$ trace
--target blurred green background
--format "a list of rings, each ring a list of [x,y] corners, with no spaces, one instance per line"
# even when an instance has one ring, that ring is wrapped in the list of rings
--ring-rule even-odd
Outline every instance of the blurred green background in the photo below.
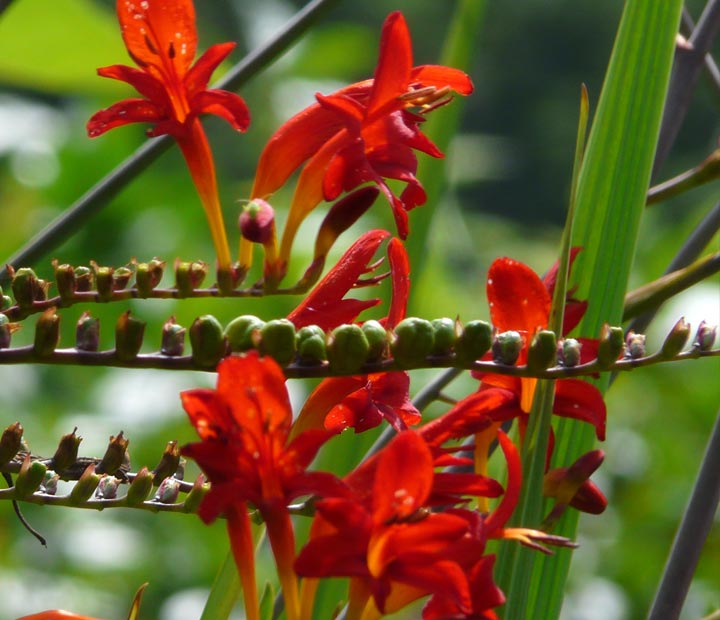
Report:
[[[464,103],[462,128],[448,152],[449,188],[437,205],[426,205],[410,219],[432,216],[425,248],[415,243],[413,252],[425,254],[422,273],[414,273],[410,314],[426,317],[488,318],[483,279],[491,260],[504,254],[524,261],[541,273],[557,258],[575,139],[579,84],[585,81],[596,104],[623,2],[517,0],[512,3],[488,3],[470,68],[477,91]],[[15,0],[0,20],[0,252],[4,260],[144,141],[143,126],[120,128],[91,141],[83,126],[93,112],[131,94],[124,85],[96,77],[95,67],[127,62],[110,0]],[[605,516],[583,519],[564,612],[565,620],[622,620],[642,617],[648,608],[720,401],[720,359],[642,369],[619,378],[609,393],[607,461],[595,478],[611,500]],[[227,547],[222,523],[206,527],[194,516],[160,515],[122,509],[102,513],[23,506],[27,519],[49,539],[45,550],[21,528],[8,502],[0,507],[0,617],[7,618],[57,606],[110,619],[123,619],[137,585],[150,580],[141,617],[165,620],[196,620]],[[247,135],[238,135],[215,117],[204,122],[216,155],[221,195],[234,249],[239,200],[248,196],[259,151],[278,125],[323,93],[372,75],[382,20],[390,10],[402,9],[412,30],[416,64],[437,63],[454,3],[425,0],[342,2],[299,44],[242,89],[254,117]],[[178,391],[213,384],[212,374],[69,367],[3,366],[0,370],[0,428],[20,420],[33,453],[52,455],[58,438],[77,425],[83,455],[101,456],[109,435],[122,429],[129,438],[134,469],[156,465],[167,439],[184,443],[195,439],[178,401]],[[40,277],[51,278],[50,259],[76,264],[124,265],[134,257],[213,261],[213,251],[201,207],[177,149],[163,156],[36,267]],[[200,48],[225,40],[239,41],[231,62],[268,40],[303,3],[284,0],[209,0],[197,2]],[[716,184],[650,209],[643,223],[632,286],[658,278],[687,235],[719,198]],[[148,323],[145,350],[158,350],[162,322],[172,314],[187,327],[198,314],[212,313],[225,325],[232,317],[249,312],[269,319],[286,315],[298,299],[274,299],[135,302],[88,308],[103,324],[103,345],[111,346],[114,321],[127,307]],[[718,94],[702,79],[676,148],[660,175],[664,179],[697,164],[718,144]],[[682,314],[693,323],[720,320],[719,279],[696,286],[664,307],[648,334],[651,350]],[[697,618],[720,607],[720,528],[715,527],[708,540],[683,618]],[[373,438],[343,435],[322,463],[348,469]],[[389,208],[380,199],[361,223],[339,239],[335,257],[365,228],[393,226]],[[320,214],[309,219],[296,242],[295,274],[308,265]],[[84,307],[62,311],[63,346],[71,346],[75,322]],[[272,197],[281,222],[292,186]],[[289,383],[296,408],[312,385]],[[459,397],[476,387],[467,377],[448,390]],[[13,340],[17,345],[32,342],[32,320]],[[413,374],[414,392],[433,374],[424,370]],[[689,8],[696,18],[703,3],[692,2]]]

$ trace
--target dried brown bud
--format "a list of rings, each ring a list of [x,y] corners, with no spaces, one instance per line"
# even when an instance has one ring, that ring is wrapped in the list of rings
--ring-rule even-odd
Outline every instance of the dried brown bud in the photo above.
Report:
[[[180,451],[177,441],[169,441],[164,451],[159,463],[153,471],[153,483],[156,487],[166,478],[173,476],[178,469],[180,462]]]
[[[72,433],[64,435],[61,439],[52,460],[51,466],[56,472],[61,473],[70,467],[77,459],[79,445],[82,441],[82,437],[76,435],[77,427],[75,427]]]
[[[105,453],[101,461],[97,467],[97,473],[115,474],[126,461],[127,447],[130,441],[125,439],[122,431],[116,436],[111,436]]]
[[[0,437],[0,467],[4,466],[18,454],[22,447],[23,427],[18,421],[5,429]]]

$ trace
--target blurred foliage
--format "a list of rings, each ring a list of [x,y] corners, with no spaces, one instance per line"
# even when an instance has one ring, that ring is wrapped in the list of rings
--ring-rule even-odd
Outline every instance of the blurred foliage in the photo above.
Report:
[[[425,273],[416,275],[412,315],[488,318],[483,279],[492,259],[508,254],[542,272],[556,259],[571,170],[579,83],[588,83],[592,103],[596,101],[622,7],[622,2],[519,1],[489,4],[471,72],[477,91],[467,102],[461,134],[450,149],[451,190],[435,208]],[[128,127],[91,141],[84,136],[87,117],[127,91],[113,81],[96,78],[95,67],[127,62],[109,0],[16,0],[0,20],[0,251],[7,257],[144,141],[142,127]],[[720,359],[639,370],[618,380],[609,393],[608,458],[597,479],[611,500],[608,515],[584,519],[569,586],[565,618],[618,620],[641,617],[648,608],[720,401]],[[194,620],[228,547],[222,523],[205,528],[196,517],[116,510],[98,513],[23,506],[27,517],[50,541],[46,551],[21,528],[9,504],[0,506],[0,617],[10,617],[55,606],[110,618],[123,618],[138,585],[148,580],[142,618]],[[194,437],[179,404],[178,391],[213,383],[212,374],[7,365],[0,370],[0,427],[21,420],[32,450],[49,456],[59,436],[78,425],[82,454],[101,456],[108,436],[122,429],[130,439],[133,466],[155,466],[166,440],[191,441]],[[269,70],[253,79],[242,92],[254,114],[252,128],[242,137],[214,118],[205,122],[217,159],[220,190],[228,224],[238,216],[238,199],[248,196],[255,162],[264,143],[281,122],[313,100],[313,94],[372,74],[380,26],[388,8],[385,2],[344,3]],[[51,278],[50,259],[79,264],[123,265],[131,259],[213,259],[204,216],[178,151],[166,154],[36,268],[41,277]],[[718,197],[716,184],[651,208],[644,219],[632,287],[658,277],[684,240]],[[198,2],[201,48],[226,39],[240,42],[231,62],[269,37],[302,3],[276,0]],[[158,349],[162,322],[171,314],[187,327],[198,314],[213,313],[225,324],[237,314],[252,313],[268,318],[285,316],[297,299],[273,299],[131,302],[133,313],[149,322],[145,349]],[[702,82],[675,151],[661,173],[664,179],[701,161],[715,145],[719,128],[717,95]],[[438,57],[451,12],[448,4],[429,0],[399,0],[391,7],[403,10],[412,30],[417,63],[433,63]],[[682,313],[692,321],[720,319],[717,277],[668,304],[651,330],[650,341],[656,343]],[[720,533],[716,527],[706,545],[684,618],[696,618],[719,607]],[[321,457],[322,464],[347,470],[373,439],[346,434]],[[309,218],[298,237],[295,274],[309,263],[317,216]],[[111,347],[114,323],[124,306],[89,307],[101,319],[103,344]],[[361,225],[393,228],[389,210],[380,200]],[[84,307],[62,311],[62,347],[72,342],[75,321]],[[290,385],[296,407],[310,387],[294,382]],[[17,344],[32,342],[32,322],[14,337]],[[467,377],[448,391],[458,396],[475,386]],[[340,239],[335,257],[357,236],[357,226]],[[414,373],[415,390],[425,384],[432,372]],[[279,210],[290,198],[286,189],[272,198]],[[230,225],[231,247],[237,243],[237,231]],[[696,18],[701,2],[689,5]]]

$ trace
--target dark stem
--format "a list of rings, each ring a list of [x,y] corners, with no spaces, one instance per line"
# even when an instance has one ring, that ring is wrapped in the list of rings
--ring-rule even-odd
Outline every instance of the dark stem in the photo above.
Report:
[[[31,266],[53,248],[73,235],[78,229],[77,225],[104,208],[113,197],[172,145],[172,139],[168,136],[163,136],[147,142],[82,196],[62,214],[36,235],[17,252],[7,259],[0,270],[0,286],[8,283],[8,273],[4,265],[21,266]],[[330,9],[339,0],[312,0],[292,18],[278,35],[264,46],[251,52],[239,62],[214,87],[235,90],[268,65],[306,31],[323,12]]]
[[[694,488],[674,541],[660,584],[648,616],[648,620],[673,620],[679,617],[684,602],[705,541],[712,525],[715,513],[720,502],[720,431],[720,412],[719,412],[703,458]]]
[[[17,500],[12,500],[12,505],[16,515],[23,527],[45,547],[47,547],[47,541],[36,529],[31,526],[24,516]],[[3,471],[2,475],[9,487],[13,487],[13,482],[9,473]]]
[[[712,86],[717,94],[720,95],[720,70],[717,65],[712,56],[708,53],[705,57],[704,62],[706,72],[710,80]],[[681,19],[681,30],[686,36],[690,36],[695,28],[695,23],[690,14],[687,7],[683,7]]]
[[[0,17],[4,12],[10,5],[12,1],[13,0],[0,0]]]

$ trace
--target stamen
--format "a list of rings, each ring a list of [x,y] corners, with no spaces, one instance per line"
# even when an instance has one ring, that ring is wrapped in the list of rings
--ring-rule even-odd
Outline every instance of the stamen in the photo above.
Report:
[[[408,106],[421,108],[421,112],[425,113],[448,103],[453,98],[450,96],[451,90],[449,86],[445,86],[441,88],[430,86],[419,88],[413,88],[412,85],[410,90],[397,98],[404,102],[407,102]]]
[[[145,34],[144,38],[146,45],[152,54],[159,55],[157,50],[150,39],[147,34]]]
[[[170,42],[168,49],[168,55],[170,59],[174,59],[176,54],[173,42]]]

